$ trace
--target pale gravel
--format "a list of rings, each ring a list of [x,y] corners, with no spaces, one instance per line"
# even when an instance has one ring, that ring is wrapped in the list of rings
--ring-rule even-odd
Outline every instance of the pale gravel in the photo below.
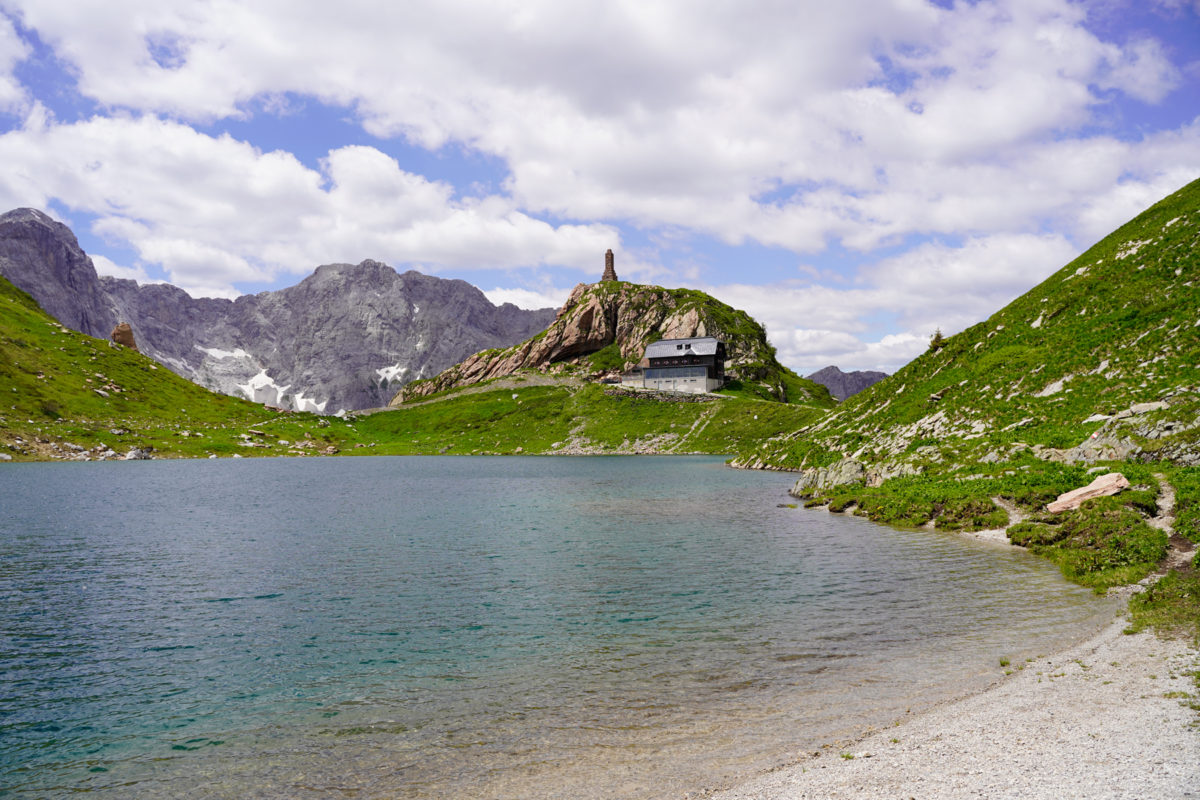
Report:
[[[1094,637],[1063,652],[1030,662],[987,690],[940,706],[842,749],[804,755],[796,763],[714,796],[723,800],[782,800],[850,798],[974,798],[1036,800],[1136,798],[1200,798],[1200,713],[1187,707],[1184,699],[1164,696],[1175,691],[1196,698],[1197,689],[1189,674],[1200,668],[1200,653],[1183,642],[1162,640],[1149,633],[1123,635],[1126,621],[1119,618]]]

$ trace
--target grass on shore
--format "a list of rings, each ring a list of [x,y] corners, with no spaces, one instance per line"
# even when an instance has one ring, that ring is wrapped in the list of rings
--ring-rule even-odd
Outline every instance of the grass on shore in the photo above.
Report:
[[[1152,573],[1167,554],[1167,534],[1146,524],[1156,513],[1160,486],[1155,474],[1164,474],[1176,489],[1178,519],[1183,521],[1180,533],[1197,539],[1192,527],[1200,502],[1200,468],[1179,468],[1169,464],[1110,463],[1104,467],[1125,474],[1132,488],[1115,496],[1089,501],[1077,510],[1052,514],[1044,513],[1044,506],[1060,494],[1091,482],[1095,468],[1042,461],[1031,457],[1020,461],[966,467],[938,473],[896,478],[872,488],[861,483],[815,491],[806,499],[807,506],[826,505],[834,512],[853,508],[855,513],[885,524],[914,528],[931,522],[940,530],[1006,529],[1010,540],[1057,564],[1067,579],[1100,590],[1137,581]],[[997,500],[1015,507],[1025,520],[1011,520]],[[1192,612],[1200,619],[1200,598]]]

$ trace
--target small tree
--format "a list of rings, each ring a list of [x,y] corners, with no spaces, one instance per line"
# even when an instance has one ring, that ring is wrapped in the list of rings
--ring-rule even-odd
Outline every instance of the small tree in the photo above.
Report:
[[[945,338],[940,329],[939,326],[931,338],[929,347],[930,351],[936,351],[941,349],[945,343]]]

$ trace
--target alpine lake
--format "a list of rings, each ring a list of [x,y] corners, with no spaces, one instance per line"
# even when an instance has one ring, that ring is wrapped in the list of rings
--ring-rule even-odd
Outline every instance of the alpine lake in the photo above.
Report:
[[[21,464],[0,466],[0,794],[14,797],[195,798],[665,798],[727,785],[816,751],[835,757],[865,732],[1003,678],[1000,659],[1015,664],[1076,642],[1113,618],[1115,603],[1064,581],[1053,566],[1017,549],[936,531],[889,529],[852,516],[788,507],[789,474],[732,470],[716,457],[361,457]]]

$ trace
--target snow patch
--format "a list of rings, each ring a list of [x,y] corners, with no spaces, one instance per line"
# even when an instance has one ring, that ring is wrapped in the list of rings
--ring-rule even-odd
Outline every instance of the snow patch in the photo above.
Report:
[[[377,368],[376,373],[381,381],[391,382],[401,377],[409,371],[408,367],[398,364],[378,369]]]
[[[314,398],[305,398],[303,391],[296,392],[289,404],[287,400],[287,395],[292,385],[281,386],[272,379],[264,368],[246,383],[237,386],[251,402],[273,406],[290,407],[296,410],[323,414],[328,401],[317,402]]]
[[[322,414],[327,405],[328,400],[318,403],[313,399],[304,397],[303,392],[298,392],[294,395],[293,408],[298,411]]]
[[[1044,314],[1040,314],[1037,319],[1030,323],[1031,328],[1037,329],[1041,327],[1043,320]]]
[[[218,348],[208,348],[196,346],[197,349],[217,359],[222,360],[232,358],[243,359],[250,358],[250,354],[241,347],[231,351]]]

